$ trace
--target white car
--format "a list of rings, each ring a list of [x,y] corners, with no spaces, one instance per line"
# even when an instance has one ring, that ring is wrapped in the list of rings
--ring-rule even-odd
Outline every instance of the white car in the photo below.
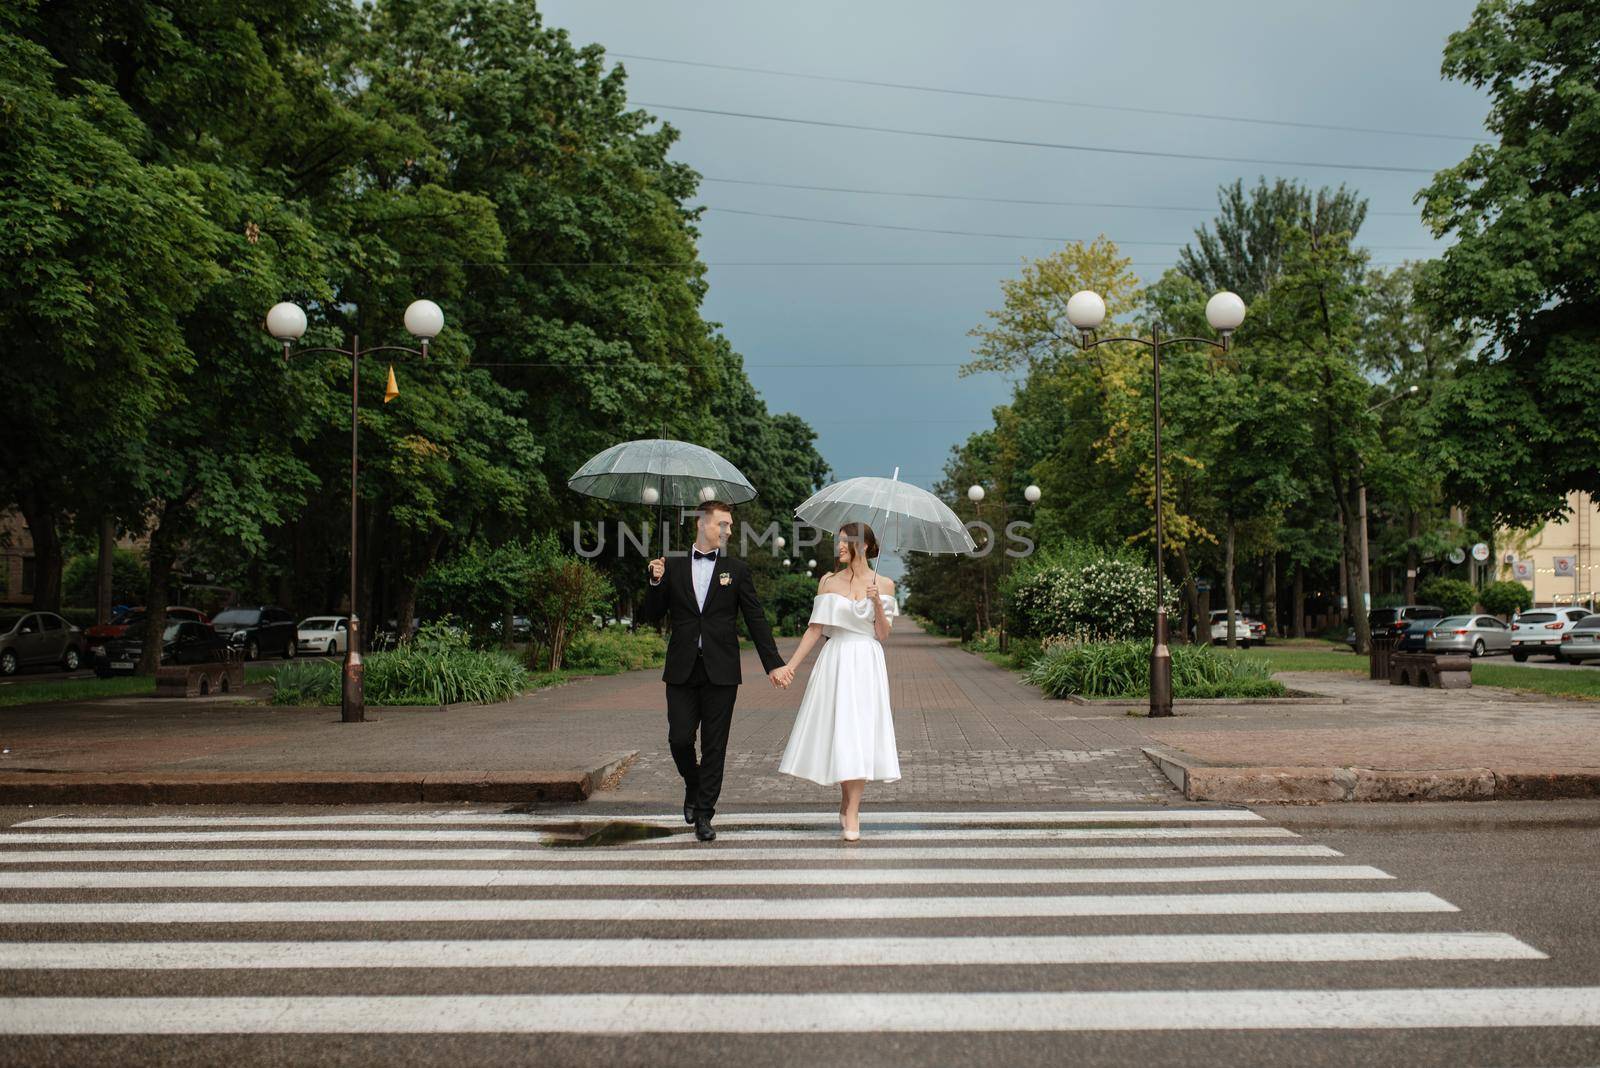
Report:
[[[1213,644],[1226,644],[1228,632],[1227,610],[1212,610],[1210,617],[1210,638]],[[1241,612],[1235,611],[1234,616],[1235,641],[1239,648],[1249,648],[1251,644],[1251,628],[1248,621]]]
[[[1523,662],[1532,654],[1548,654],[1558,661],[1564,660],[1564,633],[1590,615],[1587,609],[1575,607],[1535,608],[1519,614],[1512,623],[1511,650],[1515,662]]]
[[[299,651],[304,654],[318,654],[335,655],[348,651],[348,618],[340,616],[309,617],[300,622],[297,629],[297,643]]]

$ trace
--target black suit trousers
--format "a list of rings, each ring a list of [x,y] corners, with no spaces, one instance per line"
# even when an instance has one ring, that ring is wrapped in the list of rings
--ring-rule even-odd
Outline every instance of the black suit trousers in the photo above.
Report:
[[[708,816],[714,813],[723,781],[726,750],[738,686],[713,684],[708,679],[703,660],[698,655],[693,669],[685,684],[666,684],[670,750],[686,788],[686,803],[692,801],[700,811]],[[696,735],[698,731],[700,741],[698,761],[696,757]]]

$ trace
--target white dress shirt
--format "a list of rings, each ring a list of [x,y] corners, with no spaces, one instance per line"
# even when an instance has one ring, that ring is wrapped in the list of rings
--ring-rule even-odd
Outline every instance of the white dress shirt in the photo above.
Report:
[[[716,558],[714,554],[711,558],[691,557],[693,586],[699,609],[703,612],[715,568]]]

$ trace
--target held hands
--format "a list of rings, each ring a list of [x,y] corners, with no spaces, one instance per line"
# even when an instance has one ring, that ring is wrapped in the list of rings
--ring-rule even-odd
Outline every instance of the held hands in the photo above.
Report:
[[[665,558],[656,558],[648,562],[647,568],[651,584],[659,583],[664,573],[665,563]]]
[[[769,678],[778,689],[787,688],[793,680],[795,673],[794,667],[786,664],[769,672]]]

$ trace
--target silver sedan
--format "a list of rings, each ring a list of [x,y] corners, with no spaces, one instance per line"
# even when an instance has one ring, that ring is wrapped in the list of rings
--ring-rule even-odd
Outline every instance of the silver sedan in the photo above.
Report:
[[[1600,657],[1600,615],[1590,615],[1573,626],[1563,637],[1561,648],[1561,659],[1576,663]]]
[[[1495,617],[1486,615],[1464,615],[1441,619],[1428,630],[1425,649],[1430,653],[1466,653],[1476,658],[1491,653],[1505,653],[1511,650],[1511,631],[1508,625]]]

